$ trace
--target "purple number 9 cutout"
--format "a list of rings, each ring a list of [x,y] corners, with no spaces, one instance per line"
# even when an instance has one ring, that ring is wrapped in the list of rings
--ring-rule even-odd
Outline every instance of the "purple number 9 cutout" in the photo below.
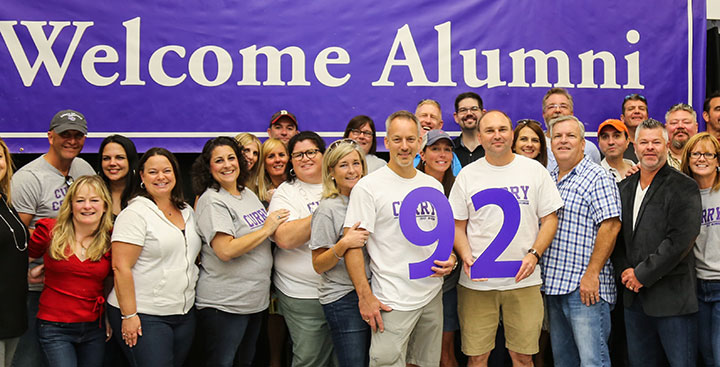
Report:
[[[434,261],[438,260],[445,261],[449,258],[453,248],[455,227],[453,215],[449,202],[443,193],[433,187],[420,187],[410,192],[403,200],[399,212],[399,222],[401,230],[406,239],[417,246],[428,246],[438,241],[436,249],[428,258],[422,261],[409,264],[409,279],[417,279],[427,277],[435,273],[430,268],[435,266]],[[416,219],[416,213],[420,204],[428,201],[434,207],[436,216],[436,226],[432,230],[426,231],[418,227]]]
[[[518,230],[520,221],[520,209],[519,204],[514,195],[504,189],[496,188],[481,191],[472,196],[472,201],[476,211],[484,206],[493,204],[499,206],[503,212],[504,219],[500,231],[487,248],[475,261],[471,269],[471,276],[474,279],[485,278],[494,278],[515,277],[521,266],[522,261],[495,261],[505,250],[513,240]]]

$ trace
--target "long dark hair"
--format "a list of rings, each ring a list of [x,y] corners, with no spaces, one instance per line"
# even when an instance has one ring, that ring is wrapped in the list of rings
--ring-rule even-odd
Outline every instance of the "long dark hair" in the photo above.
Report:
[[[209,187],[219,192],[220,185],[212,176],[210,169],[210,161],[212,158],[212,152],[216,147],[227,146],[231,148],[235,154],[239,165],[239,172],[236,184],[239,191],[243,191],[245,187],[244,184],[249,177],[249,173],[247,169],[245,158],[241,151],[237,141],[229,137],[222,136],[208,140],[204,146],[201,154],[196,159],[192,166],[191,172],[192,174],[192,183],[193,189],[196,195],[202,195]]]
[[[180,210],[184,209],[187,204],[185,203],[183,194],[181,176],[179,168],[179,164],[176,158],[171,152],[164,148],[158,147],[153,147],[143,154],[138,163],[138,173],[133,183],[133,186],[131,198],[138,196],[142,196],[154,201],[153,197],[147,192],[144,186],[141,186],[141,177],[140,172],[144,170],[144,165],[150,157],[158,155],[166,157],[169,161],[172,167],[176,182],[175,185],[171,191],[171,202],[176,208]]]
[[[124,149],[128,162],[129,169],[127,174],[124,179],[125,183],[124,188],[121,194],[121,208],[125,208],[132,192],[134,177],[137,173],[138,161],[138,156],[136,148],[131,139],[121,135],[115,134],[107,137],[102,141],[99,150],[99,155],[98,174],[105,183],[106,187],[110,190],[110,183],[109,179],[105,174],[102,168],[102,158],[103,152],[107,144],[111,143],[115,143],[119,145]]]
[[[316,133],[312,131],[302,131],[291,138],[288,144],[288,154],[290,155],[288,163],[285,168],[286,178],[286,182],[293,183],[297,178],[295,173],[293,169],[293,160],[291,156],[295,145],[299,142],[306,140],[312,141],[320,151],[323,155],[325,152],[325,143],[323,139]]]
[[[343,134],[343,138],[348,138],[351,130],[355,129],[359,129],[367,123],[372,131],[372,142],[371,147],[368,154],[375,154],[377,146],[376,131],[375,125],[373,120],[369,117],[365,115],[359,115],[354,117],[349,121]]]
[[[519,133],[523,128],[528,127],[538,136],[540,144],[539,154],[534,158],[544,166],[547,167],[548,156],[547,149],[547,144],[544,133],[539,122],[535,120],[527,119],[523,119],[518,121],[516,126],[514,132],[512,147],[512,152],[519,154],[519,153],[515,151],[515,146],[517,141],[519,137]]]
[[[448,198],[450,193],[450,192],[455,181],[455,177],[453,173],[452,163],[444,173],[441,183],[443,187],[444,193]],[[425,173],[426,162],[422,159],[415,168],[424,173]],[[429,146],[426,145],[423,149],[424,152]],[[451,148],[454,146],[450,143]]]

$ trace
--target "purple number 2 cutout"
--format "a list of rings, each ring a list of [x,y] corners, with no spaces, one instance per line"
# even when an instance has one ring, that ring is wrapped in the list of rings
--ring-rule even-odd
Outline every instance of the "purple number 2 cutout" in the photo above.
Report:
[[[422,261],[409,264],[409,279],[417,279],[427,277],[435,273],[431,269],[434,265],[434,260],[447,261],[453,248],[455,228],[453,215],[449,202],[443,193],[433,187],[420,187],[410,192],[403,200],[399,212],[399,222],[401,230],[406,239],[417,246],[428,246],[438,241],[436,249],[428,258]],[[416,217],[418,207],[427,208],[423,203],[431,203],[435,210],[436,226],[428,232],[418,227]]]
[[[505,189],[495,188],[491,188],[479,192],[471,197],[474,207],[476,211],[484,206],[493,204],[499,206],[503,212],[504,220],[500,230],[497,235],[486,249],[475,261],[471,269],[471,277],[474,279],[485,278],[494,278],[515,277],[521,266],[522,261],[495,261],[509,245],[515,236],[518,230],[520,221],[520,208],[517,200],[514,195]]]

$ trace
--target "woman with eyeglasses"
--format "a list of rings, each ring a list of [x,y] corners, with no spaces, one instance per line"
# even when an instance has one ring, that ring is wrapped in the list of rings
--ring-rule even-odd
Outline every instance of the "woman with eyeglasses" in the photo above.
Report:
[[[514,134],[512,149],[514,153],[522,155],[532,159],[536,160],[546,167],[548,159],[547,150],[547,143],[542,129],[539,122],[529,119],[524,119],[518,121],[514,130]]]
[[[350,193],[355,185],[367,172],[364,159],[364,152],[360,145],[351,139],[342,139],[331,144],[324,154],[322,165],[323,188],[321,201],[312,218],[310,248],[312,252],[312,264],[316,272],[322,276],[318,285],[319,299],[330,329],[334,347],[340,366],[368,366],[370,327],[363,319],[358,308],[358,297],[348,273],[343,257],[349,249],[363,248],[369,235],[368,231],[357,228],[357,224],[343,235],[343,227]],[[365,254],[367,276],[369,279],[369,257]]]
[[[687,143],[683,151],[681,171],[697,181],[700,190],[702,201],[702,224],[694,248],[696,274],[698,279],[697,288],[697,294],[699,307],[698,316],[699,348],[703,366],[720,366],[720,217],[715,209],[720,207],[720,142],[709,133],[705,132],[694,135]],[[712,215],[714,209],[716,214]]]
[[[269,207],[270,212],[285,208],[290,211],[289,219],[277,228],[273,238],[278,247],[274,255],[274,266],[275,272],[273,281],[278,299],[279,313],[284,316],[293,342],[293,367],[321,367],[335,364],[332,342],[326,320],[320,303],[317,285],[322,279],[313,269],[311,252],[308,246],[310,240],[312,216],[322,196],[322,163],[325,145],[321,137],[314,132],[304,131],[292,137],[288,143],[288,148],[291,158],[291,164],[286,167],[287,181],[280,185],[274,194]]]
[[[104,283],[111,270],[110,247],[110,233],[112,226],[112,200],[103,180],[97,176],[80,176],[71,186],[61,206],[57,220],[46,218],[39,220],[29,242],[29,257],[44,257],[45,271],[44,288],[41,295],[37,317],[37,333],[47,366],[98,366],[102,364],[105,350],[105,341],[110,339],[110,331],[106,329],[104,313],[105,293]]]
[[[194,310],[195,288],[198,277],[198,268],[195,262],[201,247],[201,240],[196,231],[195,217],[192,208],[184,202],[178,162],[173,154],[163,148],[151,148],[141,158],[138,164],[138,174],[133,185],[133,195],[127,206],[117,217],[112,236],[113,265],[115,285],[108,298],[108,309],[109,319],[118,340],[123,339],[123,350],[133,366],[182,366],[189,351],[195,331],[195,314]]]
[[[248,175],[247,179],[244,185],[254,191],[256,191],[260,165],[258,163],[259,159],[262,155],[262,145],[259,139],[254,135],[250,133],[241,133],[235,136],[235,139],[241,148],[245,159],[245,163],[247,167]]]
[[[368,173],[372,172],[382,167],[388,163],[375,155],[377,146],[376,131],[374,121],[369,117],[365,115],[359,115],[352,118],[347,125],[343,137],[352,139],[358,143],[365,153],[365,160],[367,164]]]
[[[445,195],[448,196],[455,181],[455,177],[451,168],[453,157],[453,145],[450,136],[442,130],[435,129],[427,132],[424,145],[419,154],[421,158],[420,162],[416,168],[438,180],[443,186]],[[452,272],[444,277],[443,288],[443,330],[441,354],[441,365],[458,365],[455,355],[455,334],[460,328],[457,310],[457,287],[462,267],[460,263]]]
[[[268,308],[271,272],[273,261],[268,237],[287,219],[289,212],[283,209],[268,213],[255,194],[244,186],[248,173],[245,157],[236,142],[228,137],[217,137],[207,142],[192,168],[193,186],[197,195],[201,195],[196,205],[197,227],[204,244],[195,304],[198,309],[198,322],[205,338],[205,358],[207,366],[232,366],[234,358],[240,366],[251,366],[260,329],[264,310]]]
[[[0,317],[0,367],[10,367],[19,339],[27,329],[27,307],[26,303],[27,291],[27,269],[28,261],[27,242],[30,234],[13,207],[10,192],[10,184],[13,174],[13,162],[7,145],[0,138],[0,275],[3,281],[0,291]]]
[[[290,156],[288,152],[287,147],[282,141],[278,139],[270,138],[265,141],[262,146],[258,169],[257,192],[259,198],[267,207],[275,191],[287,178],[286,167],[289,162]]]
[[[131,140],[121,135],[110,135],[104,139],[101,143],[99,151],[100,159],[100,167],[98,174],[104,181],[112,197],[112,213],[114,217],[126,206],[132,189],[132,184],[137,167],[138,157],[135,145]]]

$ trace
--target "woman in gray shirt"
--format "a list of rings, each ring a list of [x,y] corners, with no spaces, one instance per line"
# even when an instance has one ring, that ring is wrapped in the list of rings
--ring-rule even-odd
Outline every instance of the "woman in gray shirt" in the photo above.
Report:
[[[261,313],[268,307],[271,271],[273,260],[268,237],[288,218],[289,212],[283,209],[268,214],[257,196],[244,186],[249,173],[240,148],[234,140],[228,137],[218,137],[208,141],[193,166],[193,186],[196,194],[201,194],[196,207],[198,232],[203,240],[199,278],[196,293],[196,306],[198,310],[198,325],[205,334],[205,357],[207,366],[232,366],[235,355],[241,366],[251,366],[262,319]]]
[[[323,180],[323,198],[312,218],[310,247],[312,251],[313,267],[317,273],[321,274],[321,281],[318,286],[319,298],[330,329],[335,350],[340,366],[367,366],[370,331],[368,324],[362,319],[358,307],[358,297],[347,271],[343,256],[351,248],[363,248],[370,233],[354,226],[343,236],[343,226],[350,193],[355,184],[367,173],[367,169],[363,151],[357,143],[349,139],[342,139],[331,144],[324,157],[322,166]],[[366,262],[366,269],[370,268]]]

